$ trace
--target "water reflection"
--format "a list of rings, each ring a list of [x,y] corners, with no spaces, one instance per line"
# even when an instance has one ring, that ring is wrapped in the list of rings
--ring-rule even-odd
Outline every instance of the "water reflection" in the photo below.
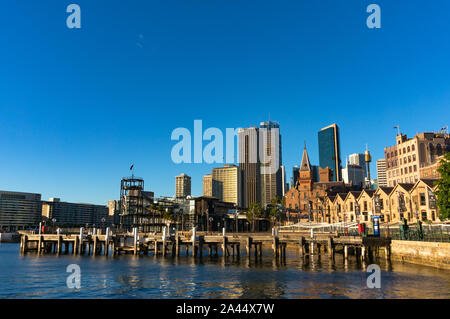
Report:
[[[7,298],[450,298],[450,272],[422,266],[387,261],[383,259],[377,260],[382,270],[382,289],[370,289],[366,287],[367,274],[365,270],[368,263],[351,254],[346,261],[340,253],[331,258],[326,254],[318,254],[299,256],[296,250],[288,250],[286,258],[282,260],[273,258],[273,252],[269,249],[263,251],[263,257],[230,257],[225,258],[206,255],[196,258],[183,254],[179,257],[143,256],[124,255],[115,257],[60,255],[62,256],[28,254],[20,257],[18,245],[0,245],[0,252],[0,298]],[[66,266],[73,263],[79,264],[82,271],[82,288],[74,291],[66,287]]]

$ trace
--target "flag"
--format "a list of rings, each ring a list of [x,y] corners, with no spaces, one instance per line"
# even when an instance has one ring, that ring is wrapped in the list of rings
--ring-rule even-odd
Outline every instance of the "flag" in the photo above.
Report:
[[[134,165],[133,163],[130,168],[130,171],[133,169]]]
[[[399,127],[400,126],[395,126],[394,129],[398,129]]]
[[[448,126],[446,126],[441,129],[442,130],[447,130],[448,128]]]

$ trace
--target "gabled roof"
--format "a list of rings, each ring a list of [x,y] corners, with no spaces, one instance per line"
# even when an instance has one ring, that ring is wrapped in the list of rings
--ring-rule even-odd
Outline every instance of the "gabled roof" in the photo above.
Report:
[[[305,145],[302,157],[302,159],[300,167],[300,171],[311,171],[311,167],[308,155],[306,148],[306,145]]]
[[[346,198],[344,199],[347,200],[347,198],[351,195],[352,195],[357,199],[359,196],[361,192],[357,191],[349,191],[347,194]]]
[[[391,192],[390,196],[395,192],[396,192],[398,188],[401,188],[408,193],[410,193],[411,189],[413,188],[415,184],[399,183],[395,185],[395,186]]]
[[[397,186],[398,184],[400,188],[401,187],[405,190],[409,192],[414,186],[416,184],[408,183],[398,183]]]
[[[434,183],[438,181],[435,179],[422,179],[417,182],[423,181],[427,186],[428,186],[433,189],[436,185],[436,184]]]
[[[360,199],[363,195],[364,193],[368,195],[368,196],[372,198],[375,192],[375,190],[371,190],[363,189],[363,190],[360,194],[358,198],[359,201]]]
[[[346,200],[345,199],[348,193],[338,193],[336,197],[336,201],[337,200],[339,196],[342,200]]]
[[[411,192],[422,182],[428,187],[434,191],[436,186],[435,184],[436,180],[430,179],[421,179],[417,181],[411,189],[410,192]]]
[[[390,195],[390,194],[394,188],[395,187],[388,187],[382,186],[377,189],[379,189],[385,193],[386,195]]]

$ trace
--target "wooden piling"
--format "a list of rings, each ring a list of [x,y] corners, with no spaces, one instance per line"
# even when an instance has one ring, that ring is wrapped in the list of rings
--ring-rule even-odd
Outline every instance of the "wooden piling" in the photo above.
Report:
[[[299,255],[302,256],[305,254],[305,246],[304,248],[305,243],[305,239],[302,235],[302,237],[300,237],[299,246]]]
[[[227,257],[227,244],[228,240],[227,236],[223,236],[222,243],[222,247],[223,257]]]
[[[251,253],[252,237],[248,237],[247,240],[246,251],[247,249],[247,256],[250,257]]]

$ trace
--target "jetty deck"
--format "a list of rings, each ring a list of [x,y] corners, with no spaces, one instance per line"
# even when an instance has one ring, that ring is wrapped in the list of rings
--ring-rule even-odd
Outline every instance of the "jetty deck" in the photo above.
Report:
[[[265,233],[246,233],[214,234],[194,231],[169,234],[165,232],[156,234],[152,233],[138,233],[136,228],[132,233],[119,233],[113,234],[108,228],[105,235],[97,231],[92,234],[85,234],[82,228],[79,234],[33,234],[21,233],[20,249],[21,253],[35,252],[39,254],[50,254],[97,255],[114,256],[122,254],[146,255],[179,256],[184,249],[186,255],[195,257],[202,256],[207,253],[211,256],[218,256],[220,251],[222,257],[235,256],[240,257],[243,248],[247,257],[263,255],[263,246],[270,246],[274,257],[282,259],[286,258],[286,247],[297,249],[300,256],[306,256],[316,254],[326,254],[333,259],[336,252],[342,253],[345,259],[351,253],[364,260],[369,256],[372,257],[374,252],[378,253],[382,249],[386,258],[390,258],[390,240],[385,238],[350,236],[340,236],[335,233],[320,233],[312,234],[308,232],[286,232],[269,234]]]

